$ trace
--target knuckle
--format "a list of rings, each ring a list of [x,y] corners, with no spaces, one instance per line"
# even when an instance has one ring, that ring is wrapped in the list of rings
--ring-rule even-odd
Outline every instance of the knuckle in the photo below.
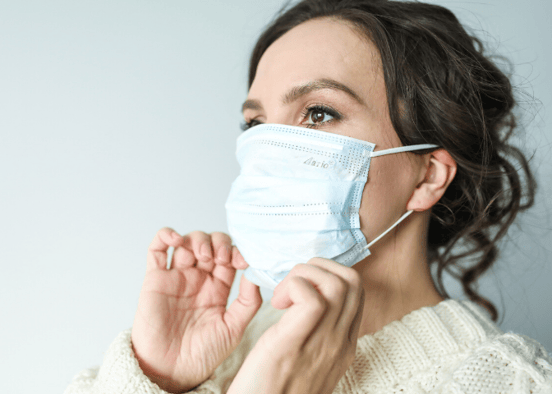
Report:
[[[230,236],[228,234],[221,232],[213,232],[212,231],[211,236],[214,237],[225,240],[230,240]]]
[[[313,289],[311,284],[305,279],[296,275],[295,277],[290,278],[289,286],[295,287],[297,291],[301,293],[303,298],[307,301],[306,303],[310,313],[317,315],[322,314],[326,311],[327,307],[327,303],[320,293]]]
[[[188,236],[193,240],[199,240],[204,239],[210,237],[205,232],[196,230],[189,233]]]
[[[344,272],[343,278],[353,287],[356,288],[362,288],[362,279],[360,275],[355,269],[351,268],[347,268]]]
[[[301,288],[305,286],[304,279],[296,275],[293,276],[289,275],[289,286],[293,286],[296,287]]]
[[[225,245],[229,248],[232,244],[231,238],[226,234],[221,232],[214,232],[210,234],[212,242],[218,246],[221,245]]]
[[[327,305],[323,298],[321,297],[317,297],[313,296],[311,301],[309,303],[310,312],[314,315],[317,316],[321,316],[325,313],[327,309]]]
[[[291,273],[294,278],[295,276],[305,272],[306,267],[307,269],[307,264],[303,263],[300,263],[296,265],[290,270],[290,275]]]
[[[172,228],[168,227],[163,227],[157,231],[156,236],[166,235],[170,235],[170,234],[175,231]]]
[[[175,231],[171,228],[167,227],[163,227],[157,231],[155,235],[150,243],[148,247],[148,250],[153,250],[158,248],[159,247],[159,243],[165,244],[167,239],[170,239],[171,233]]]
[[[324,261],[325,259],[318,257],[313,257],[308,260],[307,264],[316,265],[317,265]]]
[[[333,296],[340,295],[346,293],[346,292],[348,288],[347,283],[341,278],[337,276],[333,276],[328,282],[329,292],[330,290],[331,295],[335,295]]]

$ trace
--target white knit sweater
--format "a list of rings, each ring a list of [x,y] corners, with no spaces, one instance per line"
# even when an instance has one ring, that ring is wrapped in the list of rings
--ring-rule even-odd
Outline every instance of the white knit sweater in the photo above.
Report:
[[[510,333],[503,333],[473,302],[446,300],[433,307],[421,308],[388,325],[373,335],[365,335],[358,340],[355,360],[335,388],[334,394],[387,393],[479,393],[552,394],[552,361],[542,346],[530,338]],[[149,381],[140,369],[134,355],[129,330],[121,333],[107,350],[102,367],[83,371],[77,375],[64,394],[124,394],[137,393],[166,394],[157,385]],[[221,364],[212,377],[195,389],[192,393],[216,394],[225,393],[247,354],[264,330],[277,321],[282,313],[265,304],[250,324],[241,343],[231,356]]]

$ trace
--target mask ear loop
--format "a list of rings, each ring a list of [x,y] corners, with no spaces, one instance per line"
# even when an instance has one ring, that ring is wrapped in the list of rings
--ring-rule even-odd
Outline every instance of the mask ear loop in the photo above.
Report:
[[[366,250],[392,230],[400,223],[410,215],[413,211],[414,210],[409,210],[404,214],[390,227],[384,232],[381,234],[362,249],[362,250]]]
[[[419,150],[437,148],[440,146],[433,144],[418,144],[416,145],[412,145],[393,148],[375,152],[373,150],[370,154],[371,157],[375,157],[380,156],[397,153]],[[383,237],[393,229],[400,223],[410,215],[414,211],[409,210],[398,219],[394,224],[363,248],[362,250],[366,250]]]
[[[392,148],[387,149],[375,152],[373,150],[369,156],[374,157],[381,156],[391,154],[411,151],[429,149],[438,148],[438,145],[432,144],[419,144],[415,145],[411,145]]]

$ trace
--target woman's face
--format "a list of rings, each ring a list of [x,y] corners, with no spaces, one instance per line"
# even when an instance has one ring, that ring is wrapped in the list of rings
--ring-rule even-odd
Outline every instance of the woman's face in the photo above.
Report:
[[[325,132],[338,134],[375,143],[378,150],[402,146],[390,120],[380,57],[375,46],[361,34],[345,22],[326,18],[308,21],[294,28],[273,43],[262,56],[257,69],[256,75],[243,108],[244,121],[254,126],[258,123],[274,123],[305,127],[312,127]],[[403,153],[372,158],[368,179],[361,202],[360,211],[361,229],[369,242],[384,231],[406,211],[406,204],[418,182],[416,170],[422,165],[422,159],[416,155]]]

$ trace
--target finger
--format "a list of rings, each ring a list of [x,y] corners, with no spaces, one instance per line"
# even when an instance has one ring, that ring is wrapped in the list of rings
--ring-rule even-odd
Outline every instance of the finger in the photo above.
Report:
[[[310,282],[315,289],[322,295],[328,305],[328,309],[324,317],[325,323],[329,325],[333,328],[341,316],[346,297],[348,292],[347,283],[340,277],[318,266],[307,264],[297,264],[284,279],[281,284],[276,287],[272,300],[272,304],[275,308],[280,309],[290,307],[291,301],[289,297],[289,293],[283,290],[293,278],[297,276],[305,279]]]
[[[240,340],[245,329],[261,306],[262,300],[259,287],[248,281],[246,277],[242,275],[240,282],[239,292],[238,296],[231,304],[224,316],[224,320],[236,339]]]
[[[229,247],[231,252],[229,258],[230,262],[226,262],[225,258],[215,257],[215,266],[212,271],[213,277],[220,280],[229,287],[231,287],[233,283],[236,271],[236,269],[244,269],[248,267],[243,258],[236,247],[232,247],[230,237],[223,233],[212,233],[213,245],[217,244],[219,249],[225,248]],[[217,247],[214,246],[215,252]]]
[[[348,338],[351,344],[354,344],[356,348],[356,343],[358,338],[360,326],[362,319],[364,308],[364,289],[361,292],[360,300],[357,311],[352,321],[350,326]]]
[[[233,246],[232,253],[232,266],[237,269],[241,269],[243,270],[247,268],[249,266],[237,248],[237,247]]]
[[[210,235],[200,231],[194,231],[184,236],[184,246],[193,252],[196,258],[204,261],[211,260],[213,256],[212,252],[211,239]]]
[[[308,265],[313,265],[324,269],[341,278],[346,284],[346,293],[344,294],[343,303],[341,307],[341,313],[336,323],[341,330],[348,330],[356,316],[360,302],[364,300],[362,281],[360,274],[352,268],[344,266],[334,261],[322,258],[314,258],[308,261]]]
[[[212,275],[215,279],[219,280],[225,284],[229,288],[232,286],[234,279],[236,271],[233,267],[228,265],[214,264],[212,271]]]
[[[274,327],[275,341],[283,340],[288,346],[302,346],[311,334],[319,325],[320,320],[322,319],[327,311],[327,306],[326,301],[308,280],[300,276],[293,276],[288,282],[283,290],[291,301],[291,305]]]
[[[175,250],[172,257],[171,268],[180,269],[184,269],[192,267],[196,264],[197,261],[193,253],[193,252],[182,246],[181,247],[175,248]]]
[[[230,265],[232,258],[232,246],[231,239],[228,235],[221,232],[212,232],[211,235],[211,240],[214,253],[214,260],[215,264]]]
[[[359,277],[358,273],[352,268],[343,265],[331,260],[323,258],[311,258],[307,263],[307,264],[316,266],[324,269],[334,274],[339,276],[350,283],[356,282]]]
[[[210,272],[214,266],[212,246],[211,239],[210,235],[200,231],[195,231],[188,234],[184,237],[184,246],[191,251],[192,251],[197,261],[196,264],[197,268]]]
[[[167,251],[169,247],[177,247],[182,245],[184,240],[180,235],[171,228],[166,227],[159,230],[154,237],[148,248],[147,257],[147,270],[160,269],[166,269],[167,265]]]

